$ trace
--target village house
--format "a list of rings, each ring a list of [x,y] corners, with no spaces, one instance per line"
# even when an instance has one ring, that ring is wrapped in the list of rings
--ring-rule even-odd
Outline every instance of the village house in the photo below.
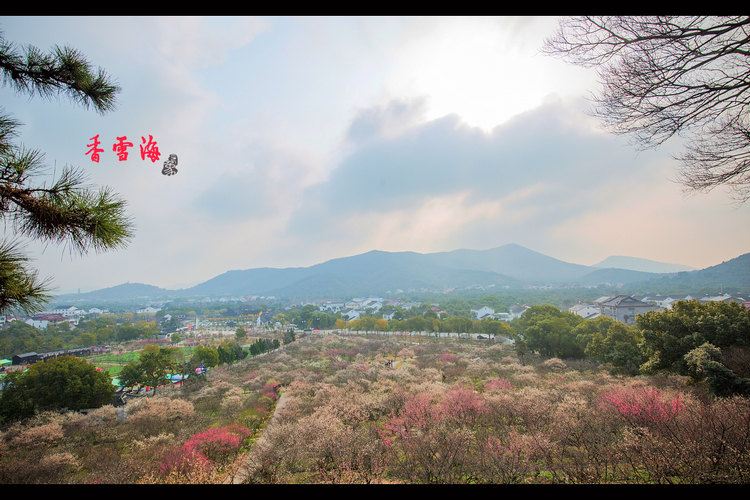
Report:
[[[502,321],[507,322],[511,321],[510,317],[510,313],[495,313],[494,318],[499,320]]]
[[[473,310],[470,312],[474,313],[476,319],[479,320],[490,317],[492,317],[495,313],[494,309],[491,308],[486,306],[483,306],[483,307],[477,310]]]
[[[148,307],[140,309],[139,308],[136,312],[139,314],[155,314],[155,313],[160,311],[161,309],[162,308],[157,308],[150,306],[148,306]]]
[[[581,317],[585,319],[593,319],[600,316],[601,312],[599,306],[596,305],[579,303],[569,308],[568,311]]]
[[[39,357],[38,353],[34,352],[29,352],[27,353],[19,354],[13,356],[12,361],[13,365],[18,365],[31,364],[37,361]]]
[[[723,294],[718,296],[709,296],[701,298],[700,301],[704,303],[709,302],[735,303],[741,304],[745,302],[745,299],[740,297],[733,297],[728,294]]]
[[[637,315],[647,312],[661,310],[658,306],[646,303],[631,296],[625,295],[618,295],[598,304],[602,315],[610,317],[627,324],[633,324]]]
[[[25,320],[25,323],[37,329],[43,330],[47,328],[49,323],[48,321],[44,320],[38,320],[31,318]]]
[[[520,318],[523,313],[529,308],[529,306],[523,305],[514,305],[509,308],[509,320],[511,321],[515,319]]]
[[[353,320],[358,319],[363,313],[363,311],[355,310],[351,310],[353,311],[349,311],[343,315],[343,317],[350,321]]]

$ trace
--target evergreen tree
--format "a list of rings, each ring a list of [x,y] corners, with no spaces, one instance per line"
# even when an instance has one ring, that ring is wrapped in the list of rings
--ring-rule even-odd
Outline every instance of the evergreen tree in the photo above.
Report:
[[[20,123],[0,111],[0,216],[17,234],[45,241],[68,245],[73,251],[82,254],[91,249],[101,251],[123,246],[132,235],[131,223],[125,213],[126,202],[107,187],[96,190],[86,185],[87,178],[80,169],[65,167],[56,179],[51,176],[42,152],[14,144]],[[80,52],[68,47],[57,47],[47,54],[32,46],[20,48],[7,41],[0,32],[0,71],[4,83],[20,93],[47,98],[63,94],[85,107],[92,107],[101,114],[113,109],[119,88],[102,69],[95,70]],[[29,312],[39,309],[49,297],[49,279],[40,279],[37,272],[27,266],[28,257],[21,252],[17,241],[1,241],[0,246],[0,311],[16,308]]]
[[[9,421],[27,418],[40,411],[50,410],[54,411],[66,409],[73,410],[96,408],[111,402],[115,391],[108,373],[96,371],[96,367],[86,360],[70,356],[64,356],[32,365],[27,371],[21,374],[12,374],[8,386],[0,394],[0,421]]]
[[[246,330],[242,327],[238,327],[235,332],[235,336],[238,341],[243,341],[247,338],[247,334]]]

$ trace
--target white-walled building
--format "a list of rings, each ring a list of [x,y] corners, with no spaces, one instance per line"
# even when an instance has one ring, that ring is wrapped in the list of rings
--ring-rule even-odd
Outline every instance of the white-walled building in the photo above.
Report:
[[[602,315],[607,316],[630,325],[635,322],[636,316],[650,311],[657,311],[661,309],[657,306],[646,303],[627,295],[619,295],[600,303],[599,307]]]
[[[26,320],[25,319],[25,323],[35,328],[43,330],[47,329],[49,322],[50,321],[44,320],[37,320],[30,318]]]
[[[155,313],[160,311],[161,309],[162,308],[157,308],[150,306],[147,307],[142,309],[137,310],[136,312],[140,314],[155,314]]]
[[[521,316],[529,307],[530,306],[522,305],[514,305],[509,308],[509,318],[511,321],[521,317]]]
[[[474,313],[476,320],[480,320],[484,318],[491,317],[495,314],[495,310],[487,306],[483,306],[483,307],[477,310],[473,310],[470,312]]]
[[[353,311],[349,311],[343,315],[349,321],[357,319],[361,316],[363,312],[358,310],[351,310]]]
[[[581,317],[585,319],[592,319],[597,317],[601,314],[598,306],[590,304],[584,304],[580,303],[582,304],[577,304],[569,308],[568,311]]]

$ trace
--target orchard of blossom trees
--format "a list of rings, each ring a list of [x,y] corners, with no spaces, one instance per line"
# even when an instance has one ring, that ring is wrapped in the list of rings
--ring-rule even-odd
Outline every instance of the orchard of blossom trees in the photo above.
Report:
[[[0,439],[0,482],[116,482],[180,483],[225,482],[268,483],[745,483],[750,481],[750,399],[742,396],[717,396],[706,380],[665,372],[649,375],[612,374],[593,361],[549,359],[530,353],[521,361],[511,346],[453,339],[330,335],[304,337],[268,354],[217,367],[206,377],[155,397],[128,402],[122,410],[106,406],[90,412],[45,413],[3,429]]]

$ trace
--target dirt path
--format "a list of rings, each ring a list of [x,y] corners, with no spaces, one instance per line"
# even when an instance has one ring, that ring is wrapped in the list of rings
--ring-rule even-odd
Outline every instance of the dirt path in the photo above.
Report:
[[[229,475],[229,477],[223,482],[226,484],[243,484],[247,478],[249,472],[248,469],[248,463],[249,457],[252,452],[252,449],[244,454],[241,459],[241,464],[239,468]],[[288,400],[288,397],[283,393],[282,393],[276,403],[273,414],[265,427],[266,428],[274,424],[275,421],[278,420],[278,416]]]
[[[248,467],[248,462],[252,449],[245,454],[237,461],[241,464],[237,469],[230,473],[224,483],[225,484],[242,484],[247,478],[249,472]],[[264,429],[274,424],[277,419],[278,421],[278,416],[288,400],[284,393],[282,392],[274,408],[274,412],[268,421]],[[272,351],[268,351],[260,354],[254,357],[261,356],[282,350],[289,344],[282,344],[280,347]],[[303,340],[308,336],[303,335],[297,338],[296,342]]]

